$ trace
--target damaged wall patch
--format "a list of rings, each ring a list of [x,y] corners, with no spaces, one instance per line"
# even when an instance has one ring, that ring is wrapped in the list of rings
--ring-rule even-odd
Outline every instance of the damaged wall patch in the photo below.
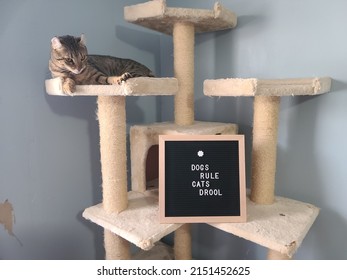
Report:
[[[12,204],[7,200],[3,203],[0,203],[0,224],[4,224],[3,225],[9,234],[13,236],[14,234],[13,232],[14,216]]]
[[[18,242],[22,245],[22,244],[18,238],[16,236],[13,231],[13,225],[15,221],[15,218],[12,204],[7,200],[3,203],[0,203],[0,224],[2,224],[7,232],[8,232],[8,234],[16,238]]]

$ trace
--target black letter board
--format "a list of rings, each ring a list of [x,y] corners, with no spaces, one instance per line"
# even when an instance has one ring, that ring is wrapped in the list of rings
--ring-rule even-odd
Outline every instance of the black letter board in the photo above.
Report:
[[[244,222],[246,218],[245,162],[244,147],[244,135],[159,135],[159,207],[161,223],[199,223],[222,222]]]

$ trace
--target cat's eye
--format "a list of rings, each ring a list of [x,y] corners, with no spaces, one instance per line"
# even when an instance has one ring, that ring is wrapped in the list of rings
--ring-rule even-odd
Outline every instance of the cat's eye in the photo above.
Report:
[[[73,63],[73,60],[70,58],[65,58],[65,61],[68,63]]]

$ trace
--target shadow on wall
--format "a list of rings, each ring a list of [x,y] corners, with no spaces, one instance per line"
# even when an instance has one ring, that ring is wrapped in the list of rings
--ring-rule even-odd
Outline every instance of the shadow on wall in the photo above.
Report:
[[[238,21],[237,25],[234,29],[216,32],[214,35],[215,39],[215,48],[214,59],[215,63],[214,68],[215,69],[214,78],[238,78],[237,75],[242,71],[246,73],[244,77],[238,77],[241,78],[249,78],[253,76],[254,68],[258,64],[257,53],[251,52],[255,47],[247,45],[253,41],[254,36],[258,36],[265,27],[263,27],[267,24],[265,16],[255,15],[242,15],[238,17]],[[240,38],[242,35],[242,41]],[[247,56],[243,55],[247,53]]]
[[[156,73],[160,73],[160,55],[158,50],[160,49],[160,36],[162,35],[152,32],[144,31],[147,29],[139,30],[130,28],[123,26],[116,26],[115,35],[119,40],[128,44],[138,49],[138,50],[145,51],[152,54],[155,60],[155,69],[151,69]],[[138,61],[141,62],[141,60]]]
[[[193,244],[193,255],[199,256],[202,259],[212,259],[219,260],[217,259],[230,260],[241,260],[266,259],[266,249],[244,239],[217,229],[206,224],[193,224],[192,231],[194,235]]]
[[[309,233],[307,243],[303,242],[303,245],[312,247],[311,251],[315,251],[312,256],[306,257],[305,255],[305,259],[314,258],[324,260],[332,259],[330,260],[346,260],[347,256],[345,242],[341,243],[341,240],[345,240],[347,233],[347,223],[345,217],[343,217],[337,212],[324,205],[319,205],[321,209],[320,213],[314,225]],[[300,250],[298,254],[300,257]]]
[[[79,97],[75,98],[63,97],[56,97],[45,94],[45,98],[47,103],[55,114],[64,117],[68,116],[74,118],[86,120],[88,126],[90,149],[90,156],[91,170],[90,170],[92,185],[93,186],[92,190],[93,204],[99,203],[101,199],[101,195],[99,186],[101,185],[101,173],[99,147],[99,135],[98,124],[96,120],[96,102],[94,97]],[[103,237],[101,228],[96,229],[94,225],[82,218],[82,209],[75,218],[94,233],[94,246],[96,250],[96,259],[104,259],[104,253],[101,245],[102,243]]]
[[[297,254],[299,258],[310,259],[346,259],[346,254],[342,255],[340,240],[347,235],[347,222],[327,205],[325,197],[326,187],[322,175],[325,172],[318,166],[319,157],[319,153],[315,144],[316,142],[317,129],[322,129],[317,122],[318,118],[319,102],[325,98],[322,96],[302,96],[293,98],[290,97],[282,98],[282,117],[285,127],[280,127],[282,140],[283,144],[278,146],[277,159],[276,190],[279,195],[305,202],[314,204],[321,209],[318,217],[313,226],[305,238],[301,247],[305,246],[309,250],[301,251],[306,255],[301,255],[300,247]],[[331,92],[342,91],[346,91],[347,84],[334,80],[332,86]],[[338,251],[341,255],[335,255]]]
[[[316,111],[313,106],[309,111],[303,112],[300,108],[305,107],[299,105],[308,101],[312,101],[318,97],[298,96],[300,97],[282,97],[281,102],[281,110],[279,124],[279,137],[284,139],[278,142],[283,142],[284,144],[279,143],[277,149],[277,161],[275,194],[281,196],[287,197],[316,205],[321,195],[322,188],[319,173],[316,164],[316,158],[315,153],[312,147],[312,138],[315,134],[316,126]],[[301,247],[306,246],[306,240],[312,232],[312,228],[306,237],[303,241]],[[289,111],[287,121],[282,121],[281,115],[285,114]],[[315,189],[314,194],[308,191],[313,188]],[[315,244],[317,248],[322,245]],[[294,254],[294,259],[297,257]]]

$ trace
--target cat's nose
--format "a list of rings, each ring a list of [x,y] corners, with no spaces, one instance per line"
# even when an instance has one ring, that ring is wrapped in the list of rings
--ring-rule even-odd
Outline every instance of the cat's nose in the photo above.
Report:
[[[75,74],[79,74],[83,71],[85,67],[79,66],[81,67],[76,68],[73,72]]]

